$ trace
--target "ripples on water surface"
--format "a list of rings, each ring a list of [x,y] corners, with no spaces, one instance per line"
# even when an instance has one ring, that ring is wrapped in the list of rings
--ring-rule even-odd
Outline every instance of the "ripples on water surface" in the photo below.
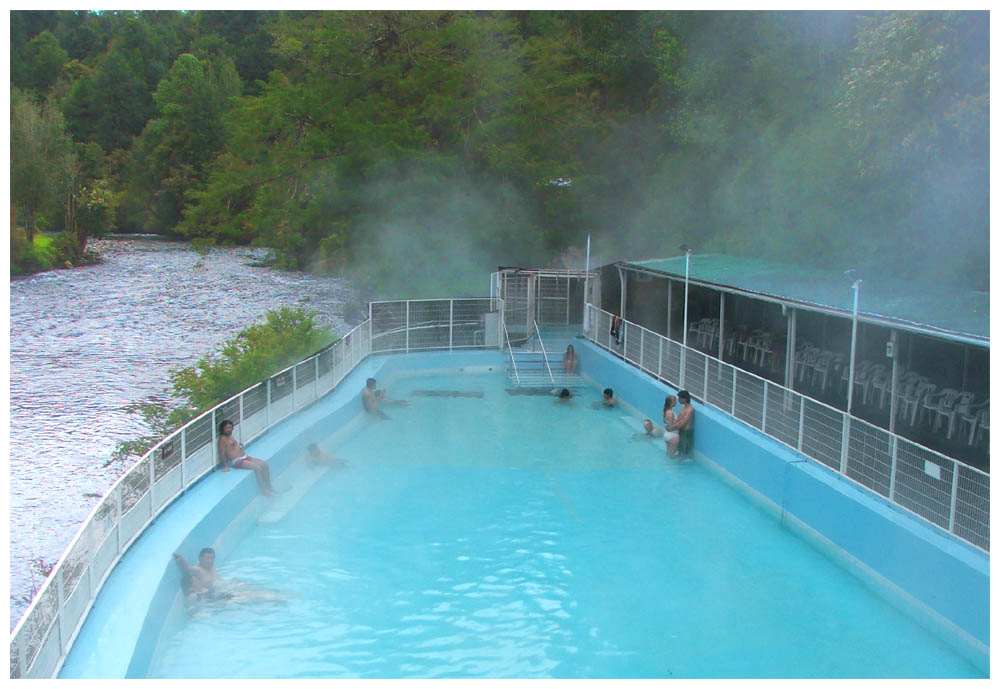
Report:
[[[248,265],[263,256],[264,251],[244,248],[212,249],[202,257],[185,243],[149,237],[96,240],[90,245],[104,258],[100,265],[65,271],[50,271],[10,282],[10,336],[11,626],[27,607],[17,599],[31,591],[30,559],[37,556],[54,563],[97,501],[117,478],[118,470],[101,468],[118,442],[146,432],[142,422],[121,409],[126,405],[160,393],[169,385],[168,371],[190,364],[262,317],[267,310],[285,306],[301,306],[318,311],[317,319],[342,334],[349,327],[342,310],[354,294],[345,281],[276,271]]]

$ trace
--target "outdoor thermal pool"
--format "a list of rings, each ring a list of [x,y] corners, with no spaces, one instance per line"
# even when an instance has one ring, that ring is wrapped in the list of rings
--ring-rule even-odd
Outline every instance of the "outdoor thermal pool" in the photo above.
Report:
[[[484,368],[426,375],[399,374],[387,379],[389,396],[410,401],[409,407],[386,407],[391,421],[360,415],[359,386],[369,371],[355,371],[333,395],[348,401],[338,417],[326,419],[325,400],[308,411],[311,426],[282,424],[248,447],[251,454],[272,448],[288,461],[277,486],[313,485],[283,516],[258,499],[214,542],[145,544],[172,593],[172,608],[145,620],[142,646],[127,663],[130,676],[247,678],[268,677],[975,677],[984,675],[947,645],[696,461],[679,463],[666,457],[661,440],[633,439],[639,420],[623,409],[592,409],[600,388],[588,385],[570,406],[556,405],[552,397],[508,395],[505,374]],[[216,546],[219,575],[289,596],[288,600],[205,605],[189,615],[177,596],[179,576],[169,557],[176,547],[192,562],[205,544]],[[60,676],[99,676],[100,669],[86,628]],[[311,440],[350,463],[346,468],[315,469],[301,459]],[[246,471],[203,480],[192,492],[216,481],[254,482]],[[114,574],[98,602],[114,605]]]

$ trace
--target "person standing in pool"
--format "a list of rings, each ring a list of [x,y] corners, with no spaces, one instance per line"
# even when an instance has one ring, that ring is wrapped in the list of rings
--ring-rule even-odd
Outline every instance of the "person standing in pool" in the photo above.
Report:
[[[612,407],[618,402],[614,395],[613,389],[607,388],[603,390],[601,405],[605,407]]]
[[[673,395],[668,395],[665,399],[663,410],[663,420],[665,432],[664,437],[668,455],[673,456],[676,454],[679,440],[679,434],[677,430],[669,430],[676,419],[676,414],[674,410],[677,400]]]
[[[341,467],[349,465],[347,460],[334,456],[320,448],[314,441],[307,446],[307,459],[311,465],[321,465]]]
[[[270,481],[269,466],[266,461],[248,456],[239,443],[232,435],[234,426],[230,420],[223,420],[219,427],[218,447],[221,466],[221,471],[226,472],[231,468],[253,470],[262,493],[267,497],[273,497],[276,493]]]
[[[674,422],[667,430],[676,430],[678,434],[677,456],[684,457],[688,457],[693,447],[694,429],[693,431],[694,417],[694,411],[691,401],[690,394],[685,389],[678,392],[678,399],[681,405]]]

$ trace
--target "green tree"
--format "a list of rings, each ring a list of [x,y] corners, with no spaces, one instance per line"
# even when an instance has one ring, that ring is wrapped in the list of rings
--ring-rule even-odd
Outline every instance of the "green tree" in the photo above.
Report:
[[[67,134],[62,115],[50,101],[39,104],[30,95],[15,88],[11,98],[11,202],[23,217],[28,243],[33,241],[39,212],[47,205],[58,205],[64,197],[68,185],[66,173],[72,166],[75,157],[71,138]]]
[[[68,60],[68,54],[60,45],[58,38],[50,31],[45,30],[29,42],[26,49],[26,85],[34,90],[43,97],[54,83],[62,68]]]

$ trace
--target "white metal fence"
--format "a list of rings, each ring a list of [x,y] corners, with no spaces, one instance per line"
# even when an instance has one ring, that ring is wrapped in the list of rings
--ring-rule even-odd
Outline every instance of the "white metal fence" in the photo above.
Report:
[[[483,297],[479,298],[439,299],[373,302],[369,305],[372,353],[397,353],[419,351],[488,348],[497,348],[499,341],[499,326],[503,299]]]
[[[588,304],[589,312],[587,338],[653,376],[676,387],[688,389],[691,394],[845,476],[937,526],[989,552],[989,474],[948,457],[811,398],[709,356],[628,321],[612,334],[612,314]]]
[[[212,470],[216,463],[217,429],[223,419],[234,422],[234,434],[244,445],[281,420],[308,405],[335,387],[351,370],[371,352],[370,321],[365,321],[333,345],[253,386],[199,416],[159,443],[118,479],[88,517],[12,633],[10,647],[10,678],[47,678],[57,672],[98,592],[120,558],[151,521],[188,487]]]

